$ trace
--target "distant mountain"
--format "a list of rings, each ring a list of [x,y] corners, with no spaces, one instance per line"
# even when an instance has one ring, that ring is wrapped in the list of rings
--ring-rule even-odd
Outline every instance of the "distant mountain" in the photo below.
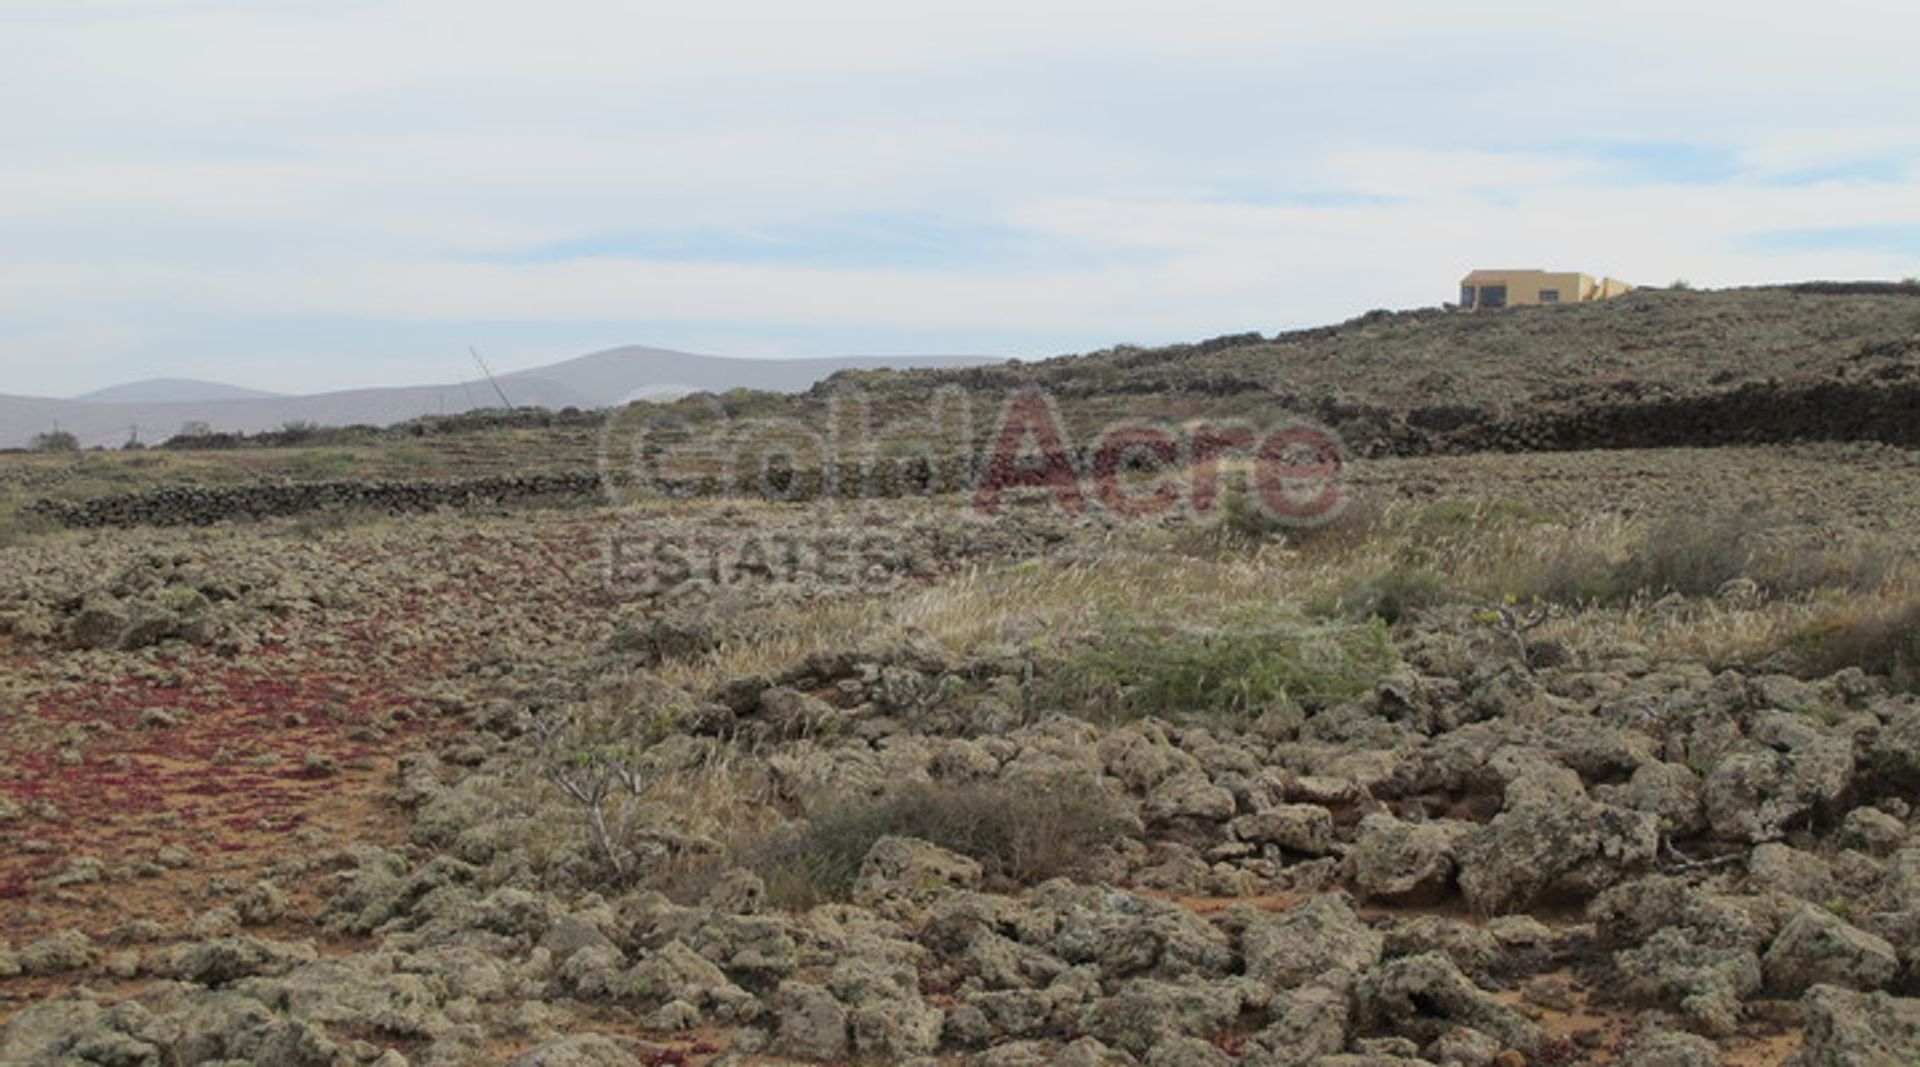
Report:
[[[280,395],[216,382],[177,378],[156,378],[106,388],[71,398],[75,401],[89,403],[157,404],[270,398]]]
[[[567,390],[583,398],[576,406],[603,406],[623,400],[635,392],[677,387],[681,390],[719,392],[740,387],[785,392],[800,392],[841,370],[888,368],[904,369],[965,367],[996,361],[980,357],[842,357],[790,359],[712,357],[638,346],[629,346],[597,352],[544,367],[500,376],[511,400],[520,403],[513,390],[523,384]]]
[[[151,445],[176,435],[188,424],[201,424],[213,431],[252,433],[278,429],[291,422],[387,425],[426,415],[451,414],[501,405],[494,384],[482,379],[435,385],[362,389],[293,396],[268,394],[215,383],[173,379],[157,379],[104,389],[71,399],[0,395],[0,447],[25,447],[34,436],[57,428],[75,435],[83,446],[119,447],[133,437]],[[515,406],[601,408],[637,397],[740,388],[798,392],[844,369],[964,367],[997,361],[983,357],[845,357],[794,359],[735,359],[632,346],[594,353],[546,366],[498,376],[499,387]]]

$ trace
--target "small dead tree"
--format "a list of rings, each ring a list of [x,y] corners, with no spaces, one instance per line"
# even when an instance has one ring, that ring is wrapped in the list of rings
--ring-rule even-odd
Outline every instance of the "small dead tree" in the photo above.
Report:
[[[645,785],[633,753],[621,746],[585,748],[548,763],[545,777],[584,810],[593,849],[612,867],[617,878],[624,880],[629,872],[625,841],[639,800],[645,793]]]
[[[589,844],[594,854],[611,868],[616,879],[623,881],[633,872],[628,838],[641,802],[651,788],[650,778],[643,770],[638,749],[628,744],[596,742],[583,737],[579,722],[565,714],[536,715],[527,726],[540,751],[542,776],[583,811]]]
[[[1521,664],[1531,674],[1534,670],[1527,635],[1555,617],[1554,606],[1549,603],[1534,601],[1521,602],[1517,597],[1507,596],[1499,606],[1482,614],[1482,619],[1512,643]]]

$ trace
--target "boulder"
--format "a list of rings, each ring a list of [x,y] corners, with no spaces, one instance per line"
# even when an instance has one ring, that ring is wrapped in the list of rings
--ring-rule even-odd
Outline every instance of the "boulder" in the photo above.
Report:
[[[1331,813],[1324,807],[1306,804],[1282,804],[1239,817],[1230,824],[1230,831],[1237,840],[1256,844],[1277,846],[1291,852],[1312,856],[1326,855],[1334,850],[1334,825]]]
[[[1214,784],[1203,775],[1196,773],[1173,778],[1159,784],[1146,796],[1144,814],[1149,823],[1160,825],[1176,824],[1184,821],[1211,823],[1225,822],[1233,817],[1237,802],[1230,790]]]
[[[1783,996],[1798,996],[1815,985],[1822,984],[1865,991],[1885,986],[1899,970],[1899,958],[1893,946],[1881,938],[1858,929],[1820,907],[1808,904],[1796,912],[1761,959],[1768,989]]]
[[[1541,1044],[1545,1037],[1537,1025],[1475,986],[1450,960],[1436,952],[1389,960],[1363,974],[1353,992],[1355,1027],[1361,1033],[1381,1033],[1406,1037],[1424,1045],[1439,1038],[1457,1026],[1465,1026],[1493,1036],[1507,1047],[1529,1052]]]
[[[1470,825],[1451,822],[1404,822],[1386,813],[1371,813],[1361,820],[1354,845],[1345,858],[1346,875],[1362,899],[1406,903],[1435,901],[1450,892],[1456,866],[1455,853],[1459,842],[1471,829]]]
[[[1718,1067],[1722,1063],[1718,1048],[1710,1041],[1697,1035],[1656,1029],[1640,1033],[1631,1040],[1617,1061],[1618,1067]]]
[[[872,846],[863,861],[851,893],[856,903],[886,912],[903,906],[911,910],[931,903],[942,895],[958,890],[979,888],[983,875],[982,866],[974,860],[915,838],[885,835]]]
[[[1816,985],[1801,1000],[1805,1026],[1802,1050],[1788,1062],[1788,1067],[1905,1067],[1920,1062],[1920,999],[1892,997],[1884,993],[1861,993],[1829,985]]]
[[[1580,798],[1529,801],[1508,809],[1485,826],[1465,836],[1459,847],[1459,884],[1470,907],[1491,915],[1521,909],[1545,897],[1589,898],[1653,861],[1660,841],[1657,817]]]
[[[1349,999],[1342,990],[1314,983],[1289,990],[1275,997],[1268,1007],[1270,1024],[1247,1042],[1242,1062],[1248,1067],[1301,1067],[1344,1049],[1348,1043],[1350,1011]]]
[[[1248,916],[1240,939],[1247,977],[1275,989],[1288,989],[1313,980],[1340,988],[1381,959],[1384,938],[1357,918],[1343,893],[1320,894],[1279,915],[1260,912]]]
[[[1080,1017],[1080,1029],[1106,1043],[1142,1056],[1155,1046],[1172,1038],[1211,1036],[1222,1032],[1238,1018],[1245,1002],[1239,989],[1232,983],[1192,981],[1171,982],[1143,979],[1127,983],[1117,992],[1088,1006]]]
[[[1702,943],[1686,928],[1666,926],[1637,946],[1617,952],[1614,960],[1624,979],[1622,992],[1627,999],[1678,1009],[1693,1027],[1720,1037],[1737,1031],[1743,999],[1759,990],[1762,979],[1761,963],[1750,948]]]
[[[820,986],[797,980],[787,980],[780,985],[769,1006],[774,1022],[773,1049],[781,1054],[815,1060],[838,1060],[846,1058],[850,1050],[849,1024],[845,1008],[829,991]]]

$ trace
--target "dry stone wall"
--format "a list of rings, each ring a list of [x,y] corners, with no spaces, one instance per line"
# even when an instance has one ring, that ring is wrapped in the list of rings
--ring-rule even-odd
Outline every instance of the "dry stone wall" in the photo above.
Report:
[[[70,528],[161,526],[201,526],[334,510],[364,510],[396,514],[479,506],[594,498],[601,494],[601,480],[592,472],[491,477],[449,481],[335,481],[270,485],[170,487],[81,501],[40,500],[29,509]]]

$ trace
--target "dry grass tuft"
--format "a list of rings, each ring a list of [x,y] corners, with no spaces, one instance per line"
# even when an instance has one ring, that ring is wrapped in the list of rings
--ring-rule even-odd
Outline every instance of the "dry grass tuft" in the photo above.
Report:
[[[1848,667],[1858,667],[1868,673],[1887,677],[1896,687],[1909,692],[1920,692],[1920,595],[1910,591],[1874,600],[1851,602],[1818,617],[1795,631],[1783,643],[1782,650],[1798,672],[1811,677],[1825,676]]]
[[[1093,783],[1078,779],[1063,779],[1042,785],[998,782],[925,784],[909,787],[878,799],[843,802],[825,807],[804,824],[752,840],[726,855],[723,864],[751,869],[766,883],[768,902],[776,907],[797,910],[848,899],[868,851],[884,836],[917,838],[978,861],[990,879],[1002,886],[1031,884],[1082,871],[1095,853],[1118,842],[1132,827],[1117,805]]]

